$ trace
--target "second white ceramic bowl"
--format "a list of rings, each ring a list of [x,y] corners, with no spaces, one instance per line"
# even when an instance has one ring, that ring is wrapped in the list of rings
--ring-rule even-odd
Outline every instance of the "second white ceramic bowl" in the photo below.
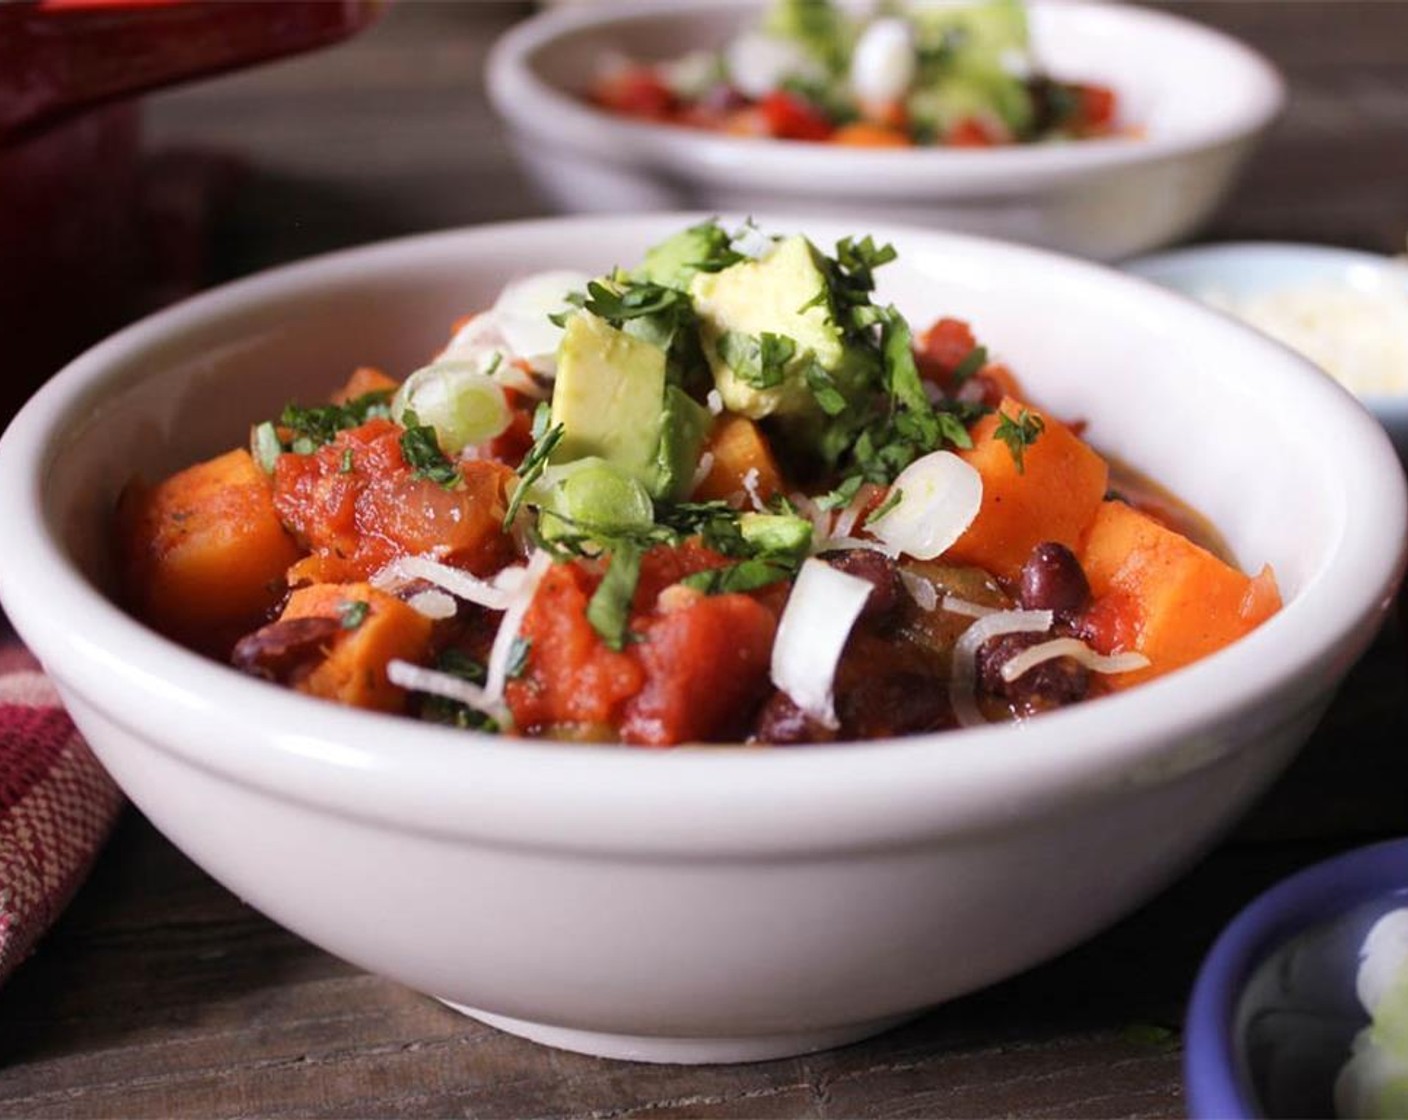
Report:
[[[1174,242],[1201,226],[1229,190],[1255,143],[1285,101],[1282,81],[1267,60],[1219,32],[1164,12],[1086,0],[1032,0],[1029,6],[1036,54],[1057,77],[1106,83],[1118,91],[1123,119],[1139,128],[1136,137],[975,150],[932,148],[880,150],[762,139],[746,139],[620,118],[585,104],[581,97],[604,59],[621,54],[648,60],[675,57],[695,47],[718,47],[761,12],[761,0],[626,0],[550,11],[529,20],[499,41],[488,64],[488,89],[495,108],[509,124],[520,156],[552,204],[565,211],[630,211],[687,207],[741,213],[772,210],[902,221],[1007,238],[1100,259],[1115,259]]]
[[[823,245],[865,231],[897,245],[901,259],[880,271],[880,293],[922,325],[941,315],[963,316],[1049,409],[1088,420],[1091,440],[1167,484],[1210,516],[1248,569],[1274,564],[1287,606],[1258,630],[1215,656],[1134,690],[1029,721],[890,741],[784,749],[628,749],[499,739],[331,705],[242,675],[164,640],[121,611],[109,596],[112,511],[118,490],[135,471],[154,477],[246,441],[249,422],[276,414],[287,400],[317,401],[359,364],[404,374],[442,343],[454,318],[486,305],[509,278],[548,267],[606,271],[701,216],[677,215],[547,221],[449,232],[330,256],[215,290],[132,327],[77,360],[34,397],[0,441],[0,600],[105,765],[144,813],[208,873],[279,922],[333,953],[535,1039],[594,1053],[653,1060],[732,1061],[799,1053],[859,1037],[1061,952],[1131,910],[1195,860],[1289,761],[1378,625],[1402,570],[1405,485],[1383,431],[1350,396],[1281,346],[1151,284],[1036,250],[911,229],[759,218],[770,231],[806,230]]]

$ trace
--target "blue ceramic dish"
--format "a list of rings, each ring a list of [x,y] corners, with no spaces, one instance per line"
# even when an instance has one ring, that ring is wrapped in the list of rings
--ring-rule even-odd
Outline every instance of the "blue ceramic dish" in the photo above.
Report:
[[[1369,1022],[1354,993],[1359,949],[1371,925],[1387,911],[1408,904],[1408,840],[1396,840],[1358,849],[1303,870],[1259,896],[1238,915],[1214,944],[1197,977],[1185,1024],[1184,1074],[1189,1114],[1195,1120],[1334,1116],[1333,1082],[1349,1055],[1353,1036]]]

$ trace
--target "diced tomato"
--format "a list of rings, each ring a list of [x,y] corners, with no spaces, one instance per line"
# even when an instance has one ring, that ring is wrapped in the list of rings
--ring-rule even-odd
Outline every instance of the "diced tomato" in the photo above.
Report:
[[[516,468],[533,445],[532,423],[537,403],[512,389],[505,389],[505,396],[511,410],[512,418],[507,428],[487,444],[484,450],[486,457]]]
[[[725,557],[704,546],[697,538],[690,538],[677,547],[658,546],[649,550],[642,558],[641,569],[632,608],[637,614],[646,613],[654,609],[660,592],[691,574],[726,566],[729,562]]]
[[[768,668],[778,609],[747,595],[708,596],[675,585],[687,574],[724,565],[728,561],[695,540],[676,548],[656,547],[644,555],[629,627],[632,639],[622,652],[610,650],[587,619],[587,607],[601,581],[600,564],[584,560],[555,566],[544,576],[519,632],[530,644],[525,672],[506,686],[507,701],[519,727],[529,732],[587,726],[610,729],[613,738],[647,746],[738,737],[768,688]],[[661,592],[669,586],[675,591],[662,600]]]
[[[777,620],[772,611],[746,594],[699,596],[672,610],[655,614],[641,625],[642,640],[630,648],[631,655],[642,667],[646,680],[641,692],[627,703],[620,731],[623,742],[658,746],[739,738],[769,689],[769,664]]]
[[[674,93],[650,67],[639,66],[622,68],[601,80],[593,91],[594,100],[604,108],[621,114],[655,120],[667,119],[678,109],[679,103]]]
[[[615,652],[605,645],[586,617],[587,606],[601,578],[578,563],[555,565],[544,575],[519,631],[529,643],[528,665],[522,676],[507,683],[506,698],[518,727],[528,730],[559,724],[617,724],[624,703],[641,690],[645,674],[637,661],[626,652]]]
[[[283,522],[319,556],[321,576],[344,582],[365,579],[397,556],[435,551],[447,562],[481,574],[497,570],[512,558],[512,543],[500,528],[507,508],[507,492],[514,476],[510,468],[488,460],[463,463],[459,468],[463,483],[452,489],[418,476],[405,460],[400,447],[401,428],[387,419],[377,419],[338,434],[334,440],[308,455],[280,455],[274,471],[274,504]]]
[[[768,94],[760,104],[769,134],[777,138],[810,141],[824,141],[831,137],[835,127],[830,119],[817,107],[795,94],[779,90]]]
[[[947,146],[972,148],[993,146],[1001,142],[1000,138],[993,136],[989,129],[977,117],[968,117],[960,121],[952,127],[945,138]]]
[[[1082,85],[1077,88],[1079,92],[1078,129],[1088,132],[1105,132],[1113,125],[1117,102],[1115,92],[1108,87],[1097,85]]]
[[[917,355],[922,376],[946,388],[953,373],[977,346],[977,341],[968,323],[962,320],[946,317],[938,320],[921,339]]]

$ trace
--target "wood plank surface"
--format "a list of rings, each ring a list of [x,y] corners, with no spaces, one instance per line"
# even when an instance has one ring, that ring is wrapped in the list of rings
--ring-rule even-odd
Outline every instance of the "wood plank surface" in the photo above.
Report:
[[[0,994],[0,1115],[44,1117],[445,1116],[492,1117],[1171,1117],[1183,1114],[1179,1025],[1196,967],[1220,927],[1257,892],[1293,869],[1366,840],[1408,832],[1408,662],[1401,633],[1391,626],[1354,672],[1310,745],[1234,835],[1182,881],[1122,924],[1062,957],[869,1042],[806,1058],[732,1067],[653,1066],[607,1061],[542,1048],[484,1027],[394,983],[364,974],[276,926],[211,881],[130,809],[77,901]],[[542,212],[484,98],[480,77],[487,46],[526,9],[517,3],[406,3],[392,6],[381,23],[346,46],[149,98],[146,130],[155,168],[184,166],[220,188],[207,195],[212,242],[199,264],[213,281],[324,250],[399,234]],[[1245,38],[1284,68],[1292,94],[1289,111],[1204,239],[1283,238],[1401,251],[1408,223],[1408,3],[1311,0],[1168,5]]]

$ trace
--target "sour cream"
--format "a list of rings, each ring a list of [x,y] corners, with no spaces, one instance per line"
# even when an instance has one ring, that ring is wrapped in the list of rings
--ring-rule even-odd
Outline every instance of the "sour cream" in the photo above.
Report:
[[[1362,288],[1330,281],[1316,281],[1251,295],[1236,295],[1214,288],[1197,293],[1204,302],[1235,316],[1306,356],[1358,395],[1408,394],[1408,287],[1389,285]]]

